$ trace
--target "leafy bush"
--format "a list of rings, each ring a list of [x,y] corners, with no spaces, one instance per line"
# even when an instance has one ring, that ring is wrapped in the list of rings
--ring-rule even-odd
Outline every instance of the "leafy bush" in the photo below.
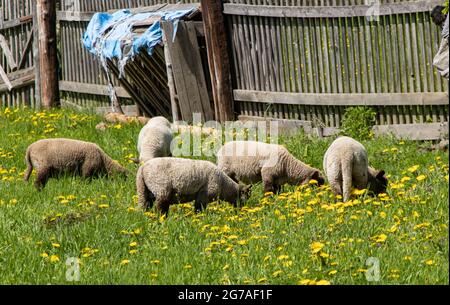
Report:
[[[346,109],[342,122],[341,127],[341,134],[349,136],[356,139],[363,140],[372,138],[373,136],[372,128],[376,121],[376,112],[372,108],[363,106],[356,107],[351,107]]]

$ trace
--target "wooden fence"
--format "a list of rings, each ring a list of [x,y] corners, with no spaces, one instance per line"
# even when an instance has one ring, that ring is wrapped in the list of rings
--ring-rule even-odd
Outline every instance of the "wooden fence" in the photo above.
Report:
[[[443,1],[382,1],[378,7],[365,5],[363,0],[303,0],[291,1],[269,0],[226,0],[224,6],[224,12],[227,16],[234,60],[234,96],[242,116],[263,116],[283,119],[316,120],[327,126],[338,127],[346,107],[358,105],[371,105],[377,110],[377,124],[404,124],[420,122],[448,122],[448,83],[438,75],[431,63],[440,43],[440,29],[430,21],[430,10]],[[366,17],[368,10],[377,10],[380,15],[378,21],[370,22]]]
[[[308,121],[324,126],[339,127],[346,107],[358,105],[372,105],[377,111],[377,125],[448,122],[448,82],[441,78],[432,65],[433,56],[437,51],[440,39],[440,29],[431,22],[430,9],[443,0],[382,0],[380,5],[365,5],[372,0],[224,0],[224,8],[232,60],[235,107],[239,116],[248,118],[253,116]],[[61,70],[60,85],[62,99],[81,106],[109,106],[106,86],[106,79],[95,58],[82,47],[81,38],[94,12],[178,2],[173,0],[60,0],[58,5],[59,57]],[[0,32],[4,37],[16,62],[21,62],[21,69],[11,67],[7,52],[0,52],[2,65],[14,88],[11,92],[4,91],[8,84],[0,82],[0,94],[3,105],[17,105],[21,103],[34,106],[34,80],[30,72],[33,67],[33,55],[24,51],[30,47],[32,0],[1,0]],[[118,96],[126,103],[132,103],[128,92],[115,80]],[[370,22],[366,15],[371,11],[378,13],[378,21]],[[200,2],[195,0],[181,2]]]
[[[33,52],[34,23],[33,16],[35,5],[33,0],[0,0],[0,106],[8,106],[13,107],[21,105],[32,107],[38,106],[35,96],[35,86],[34,88],[35,74]]]

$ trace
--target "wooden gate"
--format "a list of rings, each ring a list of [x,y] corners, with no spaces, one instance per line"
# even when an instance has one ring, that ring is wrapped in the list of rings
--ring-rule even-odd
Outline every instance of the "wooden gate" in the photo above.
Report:
[[[35,94],[35,75],[33,49],[34,38],[34,21],[35,1],[31,0],[0,0],[0,106],[25,106],[34,107],[39,106]]]

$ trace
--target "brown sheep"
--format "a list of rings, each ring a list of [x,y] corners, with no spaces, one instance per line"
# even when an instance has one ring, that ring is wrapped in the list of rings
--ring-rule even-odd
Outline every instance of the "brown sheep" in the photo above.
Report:
[[[38,173],[34,184],[38,190],[43,188],[50,177],[54,177],[61,173],[66,172],[80,175],[85,178],[91,177],[100,174],[105,174],[109,175],[115,172],[125,174],[129,172],[113,160],[96,144],[88,142],[76,140],[59,138],[47,139],[39,140],[33,143],[27,148],[25,160],[27,165],[27,169],[24,176],[24,180],[28,181],[34,167]]]

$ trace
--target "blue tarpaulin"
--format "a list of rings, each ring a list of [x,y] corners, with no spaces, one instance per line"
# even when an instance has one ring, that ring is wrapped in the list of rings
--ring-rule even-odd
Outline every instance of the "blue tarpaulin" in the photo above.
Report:
[[[173,37],[175,37],[178,21],[184,16],[190,14],[194,9],[190,9],[171,11],[161,11],[133,14],[128,10],[121,10],[112,14],[104,13],[96,13],[92,18],[83,37],[83,44],[90,52],[103,59],[111,59],[115,58],[121,61],[125,59],[127,60],[133,57],[142,50],[146,51],[151,55],[154,47],[162,41],[162,32],[159,20],[155,21],[142,35],[136,35],[132,33],[133,25],[141,21],[154,17],[158,17],[164,21],[172,21],[174,25],[174,33]]]

